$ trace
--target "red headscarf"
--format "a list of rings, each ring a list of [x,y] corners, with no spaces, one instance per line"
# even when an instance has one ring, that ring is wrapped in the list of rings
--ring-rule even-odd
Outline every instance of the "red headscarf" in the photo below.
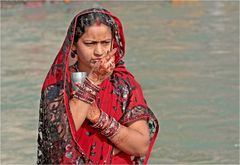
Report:
[[[158,132],[158,123],[156,118],[145,102],[141,88],[132,75],[125,67],[122,59],[125,54],[125,41],[122,26],[120,20],[105,9],[92,8],[79,13],[74,18],[69,27],[67,35],[60,50],[51,67],[43,84],[40,103],[39,120],[38,147],[38,164],[105,164],[127,164],[142,163],[146,164],[148,160],[155,140]],[[99,12],[110,16],[114,22],[116,29],[114,33],[114,42],[113,47],[118,49],[115,60],[116,67],[112,75],[101,84],[101,90],[97,99],[96,100],[98,107],[114,118],[123,125],[127,125],[128,123],[142,119],[144,119],[148,122],[151,140],[147,155],[144,157],[136,157],[132,161],[129,155],[122,152],[112,157],[113,144],[105,137],[101,135],[98,131],[91,127],[89,121],[85,120],[81,127],[77,130],[75,129],[73,120],[69,108],[69,102],[72,90],[71,89],[69,63],[71,48],[74,40],[77,18],[88,13]]]

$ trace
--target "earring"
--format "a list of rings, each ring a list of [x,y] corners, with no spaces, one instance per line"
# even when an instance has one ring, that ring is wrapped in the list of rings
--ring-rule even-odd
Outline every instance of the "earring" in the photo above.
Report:
[[[71,57],[74,58],[78,55],[77,54],[76,50],[72,51],[74,50],[71,50]]]

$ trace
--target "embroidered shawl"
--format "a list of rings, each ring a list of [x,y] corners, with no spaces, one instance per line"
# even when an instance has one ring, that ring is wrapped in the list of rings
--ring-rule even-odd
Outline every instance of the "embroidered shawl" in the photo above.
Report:
[[[125,54],[125,42],[122,25],[119,19],[111,13],[104,9],[93,8],[81,12],[74,17],[68,29],[67,34],[62,46],[55,59],[50,69],[42,86],[39,114],[38,144],[37,161],[38,164],[116,164],[146,164],[150,156],[151,151],[159,129],[158,122],[152,111],[148,107],[143,95],[140,85],[136,81],[133,76],[126,68],[122,59]],[[103,137],[100,133],[90,126],[90,123],[87,119],[78,130],[75,129],[73,120],[69,108],[69,102],[72,90],[70,77],[71,49],[74,40],[77,18],[92,12],[100,12],[110,16],[115,26],[113,47],[118,49],[115,62],[116,66],[112,75],[101,84],[101,90],[96,100],[98,107],[114,118],[123,125],[127,125],[128,123],[142,119],[147,120],[150,133],[150,144],[147,155],[143,157],[136,157],[132,161],[129,155],[122,152],[112,157],[113,144],[107,138]]]

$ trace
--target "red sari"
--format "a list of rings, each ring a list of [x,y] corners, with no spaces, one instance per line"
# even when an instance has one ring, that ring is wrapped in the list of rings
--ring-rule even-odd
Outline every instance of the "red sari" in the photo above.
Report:
[[[122,26],[119,19],[106,10],[93,8],[84,11],[75,16],[69,27],[68,32],[63,44],[48,73],[42,87],[39,115],[38,150],[38,164],[147,164],[155,140],[159,129],[158,122],[156,118],[145,102],[141,88],[132,75],[125,67],[122,59],[125,54],[125,41]],[[98,131],[90,126],[90,123],[87,119],[78,130],[75,129],[74,124],[69,107],[69,101],[71,98],[72,87],[71,89],[70,71],[69,67],[70,63],[70,52],[73,42],[77,18],[83,15],[92,12],[100,12],[109,16],[113,19],[116,30],[114,33],[114,45],[113,47],[118,49],[115,62],[116,66],[112,75],[101,84],[101,90],[96,100],[98,107],[114,118],[123,125],[142,119],[146,120],[148,123],[150,134],[150,144],[147,155],[143,157],[135,157],[131,160],[131,155],[128,155],[122,152],[112,157],[112,153],[114,145],[105,137],[101,135]]]

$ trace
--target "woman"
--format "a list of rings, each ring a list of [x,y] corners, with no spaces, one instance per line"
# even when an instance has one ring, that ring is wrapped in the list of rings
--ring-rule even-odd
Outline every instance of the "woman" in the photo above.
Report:
[[[158,132],[158,124],[157,120],[145,102],[141,88],[132,75],[125,67],[122,59],[125,54],[125,41],[122,26],[119,19],[108,11],[104,9],[97,8],[93,8],[81,12],[75,16],[69,27],[67,35],[63,44],[43,84],[40,106],[40,112],[38,142],[38,164],[141,164],[146,164],[148,160],[155,140]],[[71,75],[74,72],[86,72],[87,76],[85,80],[82,84],[76,83],[77,90],[72,90]],[[72,62],[75,58],[77,62]]]

